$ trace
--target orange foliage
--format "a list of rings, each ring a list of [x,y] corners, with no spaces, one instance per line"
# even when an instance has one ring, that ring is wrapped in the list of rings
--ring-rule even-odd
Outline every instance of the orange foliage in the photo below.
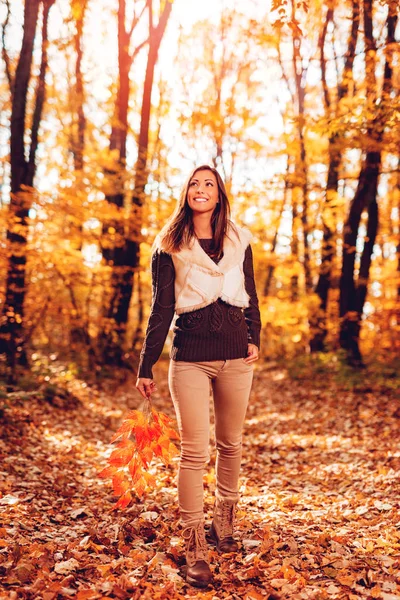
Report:
[[[149,489],[155,488],[155,477],[148,471],[154,457],[161,459],[162,463],[166,466],[170,463],[171,458],[179,452],[171,439],[179,439],[178,435],[171,425],[171,419],[163,413],[156,411],[148,400],[143,410],[134,410],[129,412],[119,428],[111,439],[111,443],[117,443],[108,460],[109,465],[100,472],[100,476],[104,478],[111,478],[114,495],[120,496],[114,508],[126,508],[133,498],[133,493],[140,498]]]

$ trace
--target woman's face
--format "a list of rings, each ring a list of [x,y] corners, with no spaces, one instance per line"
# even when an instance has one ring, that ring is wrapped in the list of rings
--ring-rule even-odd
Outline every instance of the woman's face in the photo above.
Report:
[[[196,172],[191,179],[188,187],[187,200],[189,207],[196,213],[209,213],[211,216],[218,202],[219,192],[216,178],[213,172],[208,170],[202,170]]]

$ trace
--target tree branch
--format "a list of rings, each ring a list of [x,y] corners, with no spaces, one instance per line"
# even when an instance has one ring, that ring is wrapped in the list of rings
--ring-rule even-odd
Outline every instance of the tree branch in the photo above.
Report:
[[[329,115],[331,104],[328,87],[326,79],[326,71],[325,48],[325,42],[329,23],[332,22],[333,16],[333,8],[330,6],[327,11],[326,17],[320,36],[319,41],[320,57],[321,79],[323,91],[323,94],[326,111]]]
[[[45,98],[45,78],[48,62],[47,58],[48,34],[48,18],[51,7],[55,2],[55,0],[44,0],[43,5],[42,28],[42,50],[40,70],[35,97],[35,105],[32,123],[31,136],[31,143],[29,155],[28,169],[31,175],[29,182],[28,180],[29,185],[33,185],[33,175],[35,162],[35,158],[38,145],[38,133],[42,115]]]
[[[128,33],[128,37],[130,41],[132,36],[134,30],[138,24],[142,17],[147,7],[148,9],[148,6],[150,11],[150,0],[147,0],[142,10],[139,15],[134,14],[129,32]]]
[[[136,47],[135,48],[130,57],[130,66],[131,66],[134,60],[139,53],[142,49],[145,46],[149,43],[150,39],[150,37],[148,37]]]
[[[153,4],[152,0],[148,0],[148,6],[149,12],[148,10],[149,24],[149,36],[151,36],[153,34],[154,30],[153,11]]]
[[[5,39],[7,26],[8,25],[11,13],[10,3],[9,0],[4,0],[7,8],[7,12],[5,21],[2,25],[2,55],[5,65],[5,69],[6,75],[9,85],[11,95],[13,95],[13,78],[11,72],[10,63],[10,59],[6,47]]]
[[[387,43],[385,49],[385,61],[382,94],[382,99],[386,100],[390,97],[390,92],[393,86],[392,82],[393,70],[393,59],[396,42],[395,33],[398,21],[397,6],[397,1],[390,0],[388,8],[388,13],[386,22],[387,30],[387,37],[386,39]]]
[[[352,22],[351,29],[349,33],[345,63],[343,73],[342,80],[338,88],[338,103],[347,94],[350,86],[350,83],[353,79],[353,74],[352,72],[358,35],[360,15],[358,0],[352,0]]]
[[[45,300],[39,313],[35,315],[35,319],[32,324],[29,330],[25,334],[23,340],[26,345],[31,339],[34,333],[37,328],[43,321],[49,305],[51,298],[49,294]]]
[[[363,0],[363,12],[364,34],[365,56],[365,77],[367,92],[367,97],[371,102],[372,105],[376,100],[377,94],[376,75],[375,71],[376,67],[376,45],[373,30],[373,0]]]
[[[289,79],[287,74],[285,70],[284,63],[282,59],[279,40],[277,46],[278,57],[278,61],[281,68],[282,74],[282,76],[287,86],[288,91],[291,97],[292,103],[294,107],[295,104],[295,97],[290,85]]]

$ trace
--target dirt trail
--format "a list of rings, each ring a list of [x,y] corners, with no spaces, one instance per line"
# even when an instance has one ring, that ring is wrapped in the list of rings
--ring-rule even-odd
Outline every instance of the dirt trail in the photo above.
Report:
[[[93,599],[176,599],[185,597],[257,600],[261,598],[279,599],[378,598],[389,600],[400,599],[400,407],[391,389],[347,391],[323,377],[312,382],[291,381],[283,369],[258,366],[245,429],[240,505],[236,524],[243,548],[238,556],[220,556],[210,550],[216,586],[203,593],[184,584],[183,563],[178,527],[175,481],[177,464],[157,468],[157,489],[124,511],[111,511],[115,501],[107,484],[96,476],[104,464],[110,438],[128,409],[136,408],[140,401],[131,380],[96,391],[78,381],[68,385],[79,401],[65,407],[65,399],[49,403],[33,396],[16,398],[7,410],[0,443],[0,598],[50,600],[62,598]],[[166,380],[167,363],[162,361],[155,369],[159,390],[153,401],[158,409],[173,416]],[[211,518],[214,488],[213,457],[205,479],[207,516]]]

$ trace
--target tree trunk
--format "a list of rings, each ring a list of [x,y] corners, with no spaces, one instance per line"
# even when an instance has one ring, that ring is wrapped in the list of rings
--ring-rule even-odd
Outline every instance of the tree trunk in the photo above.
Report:
[[[133,338],[132,345],[133,351],[140,344],[143,338],[144,309],[144,306],[142,290],[141,274],[140,271],[137,271],[137,323],[135,331]]]
[[[1,342],[1,351],[6,353],[12,379],[17,362],[26,363],[26,351],[24,345],[24,302],[26,290],[26,279],[28,217],[32,199],[32,195],[28,188],[32,188],[36,167],[35,161],[38,142],[38,134],[45,98],[45,76],[47,68],[47,28],[49,11],[55,0],[43,1],[41,62],[34,102],[34,108],[31,131],[31,139],[27,161],[25,157],[26,117],[28,88],[31,77],[34,44],[39,12],[40,0],[30,0],[25,3],[22,45],[13,83],[10,147],[11,177],[11,192],[9,225],[7,230],[8,260],[5,301],[0,332]]]
[[[303,264],[305,280],[305,290],[308,294],[312,288],[312,279],[311,270],[310,251],[308,239],[309,228],[308,221],[308,172],[305,139],[305,80],[306,70],[303,65],[303,60],[301,54],[301,38],[297,31],[293,28],[292,33],[292,47],[293,53],[292,58],[293,64],[294,80],[296,92],[296,102],[297,130],[299,149],[297,163],[295,167],[296,171],[296,180],[298,180],[298,186],[301,192],[302,202],[301,220],[302,226],[303,250]],[[295,19],[296,5],[294,0],[292,0],[292,11],[293,19]]]
[[[287,163],[287,169],[286,176],[284,184],[284,189],[282,203],[280,208],[278,217],[276,223],[276,227],[271,246],[271,254],[272,256],[275,252],[278,239],[278,235],[281,222],[282,215],[288,200],[289,180],[289,160]],[[267,269],[267,275],[265,281],[263,293],[264,297],[269,296],[274,270],[275,269],[274,265],[269,265]]]
[[[399,305],[399,317],[400,315],[400,240],[397,246],[397,282],[398,280],[397,289],[397,302]]]
[[[377,107],[376,79],[375,70],[376,51],[372,21],[372,0],[364,0],[364,22],[366,57],[367,100],[370,109],[374,108],[374,117],[368,129],[368,138],[373,149],[367,151],[361,170],[357,189],[350,208],[350,213],[344,229],[344,240],[342,274],[340,282],[340,310],[341,324],[339,341],[341,346],[346,352],[349,363],[357,366],[363,364],[359,344],[361,321],[367,290],[373,245],[375,241],[378,223],[377,189],[381,165],[381,153],[380,146],[382,141],[385,120],[380,111],[381,107],[389,100],[392,87],[392,64],[395,28],[397,23],[396,2],[389,3],[387,21],[386,56],[381,101]],[[356,244],[361,215],[364,210],[368,210],[368,220],[367,233],[361,258],[360,270],[357,284],[355,280],[354,271]]]
[[[85,15],[87,4],[87,0],[74,0],[75,7],[75,16],[76,32],[74,36],[74,43],[76,56],[75,69],[75,96],[74,100],[75,108],[76,130],[74,130],[72,150],[74,161],[74,168],[76,174],[83,170],[83,162],[85,141],[86,121],[84,110],[84,90],[82,68],[81,69],[83,55],[82,40]]]
[[[363,251],[361,256],[359,273],[356,290],[356,304],[358,316],[358,322],[360,323],[364,308],[367,292],[367,286],[369,279],[369,275],[373,250],[377,234],[379,221],[378,205],[375,197],[368,207],[368,219],[366,235]]]
[[[124,249],[125,235],[122,211],[124,205],[126,170],[126,148],[128,129],[128,114],[130,90],[129,74],[132,63],[132,58],[129,52],[130,36],[126,29],[125,17],[126,11],[126,0],[119,0],[118,9],[118,88],[115,109],[115,113],[110,136],[109,150],[114,153],[113,164],[105,170],[107,181],[108,190],[106,194],[106,200],[112,205],[120,209],[118,217],[109,219],[103,223],[102,248],[103,257],[108,264],[116,269],[124,266],[125,253]],[[112,313],[112,308],[107,312]]]
[[[400,234],[396,250],[397,256],[397,296],[398,312],[399,318],[398,323],[400,323]],[[396,179],[396,187],[398,203],[397,208],[400,215],[400,157],[398,160],[398,171]]]
[[[118,364],[123,363],[122,354],[123,335],[120,335],[116,314],[118,310],[118,299],[126,274],[130,272],[132,259],[128,253],[124,218],[123,211],[125,200],[126,164],[126,152],[128,129],[128,117],[130,90],[130,84],[129,75],[133,60],[145,43],[138,45],[131,55],[129,46],[133,32],[146,8],[151,9],[147,1],[140,16],[134,15],[130,31],[126,30],[126,0],[119,0],[118,5],[118,87],[114,119],[110,136],[109,149],[114,155],[112,159],[114,164],[105,170],[108,190],[106,194],[106,199],[117,212],[117,217],[113,217],[103,222],[102,247],[102,252],[105,262],[111,267],[110,296],[107,300],[104,309],[104,314],[107,325],[101,333],[101,351],[103,355],[103,362]]]
[[[272,241],[271,246],[271,254],[272,256],[275,252],[278,239],[278,235],[281,222],[282,215],[287,201],[287,192],[288,188],[287,181],[285,181],[284,197],[282,203],[277,220],[275,231]],[[274,265],[269,265],[267,269],[267,275],[265,281],[263,293],[264,297],[266,297],[269,295],[274,271],[275,269]]]
[[[340,312],[341,322],[339,343],[341,347],[347,351],[349,362],[356,365],[363,363],[359,346],[359,324],[360,320],[358,296],[356,292],[357,285],[355,280],[354,273],[357,240],[361,216],[365,209],[376,203],[377,187],[381,162],[381,152],[368,152],[360,172],[358,186],[351,204],[349,215],[344,228],[344,237],[342,271],[340,281]],[[366,289],[368,278],[362,282]],[[369,265],[366,273],[368,277]]]
[[[316,313],[310,319],[310,326],[312,333],[312,337],[310,341],[310,348],[311,352],[321,352],[325,350],[325,342],[327,334],[327,316],[328,296],[331,285],[331,279],[334,260],[336,252],[336,231],[333,206],[336,202],[339,176],[340,156],[336,148],[336,140],[333,135],[329,140],[329,160],[325,204],[324,209],[328,214],[323,215],[323,236],[321,252],[321,263],[319,269],[319,276],[315,291],[319,298],[319,306]]]
[[[71,137],[71,150],[73,157],[74,165],[75,187],[83,186],[86,125],[86,119],[84,109],[85,94],[82,70],[83,48],[83,31],[88,0],[72,0],[71,4],[76,30],[74,36],[74,46],[76,58],[75,63],[75,85],[72,90],[73,97],[72,101],[73,127]],[[83,317],[83,312],[70,283],[65,285],[70,293],[71,301],[74,308],[70,334],[70,342],[71,350],[81,355],[83,347],[87,349],[89,362],[89,369],[94,370],[94,351],[88,329],[88,319]],[[82,242],[83,228],[81,223],[71,226],[72,232],[71,241],[75,249],[82,250]]]
[[[310,318],[310,325],[312,336],[310,343],[310,352],[326,351],[327,321],[327,312],[329,291],[331,287],[331,280],[334,260],[336,255],[336,221],[335,208],[338,190],[339,170],[341,162],[342,140],[338,134],[334,134],[329,137],[328,144],[328,154],[329,160],[325,198],[322,220],[323,224],[323,236],[318,280],[315,291],[319,299],[319,306],[316,313]],[[340,102],[348,95],[349,87],[353,77],[352,73],[359,26],[359,7],[358,0],[352,0],[352,19],[349,33],[345,63],[341,79],[337,87],[337,99],[334,110],[335,116],[339,115],[341,108]],[[322,87],[326,115],[330,116],[332,112],[332,103],[326,77],[325,41],[329,23],[333,23],[334,11],[331,5],[327,11],[326,18],[322,29],[319,43]]]
[[[291,191],[292,201],[292,228],[291,251],[292,255],[298,263],[300,261],[299,254],[298,229],[298,218],[299,214],[297,202],[297,192],[298,188],[293,187]],[[290,281],[290,298],[292,302],[296,302],[299,297],[299,278],[297,272],[291,276]]]
[[[147,164],[151,107],[151,99],[154,77],[154,72],[161,40],[164,34],[172,6],[172,2],[166,2],[157,26],[153,26],[152,2],[149,2],[149,48],[142,100],[140,128],[138,142],[138,154],[135,169],[135,179],[128,235],[122,247],[116,251],[112,274],[112,294],[108,316],[111,323],[112,336],[108,336],[104,351],[105,361],[124,364],[124,347],[129,308],[133,290],[134,274],[139,265],[139,247],[141,235],[142,221],[141,210],[145,200],[145,187],[147,180]]]

